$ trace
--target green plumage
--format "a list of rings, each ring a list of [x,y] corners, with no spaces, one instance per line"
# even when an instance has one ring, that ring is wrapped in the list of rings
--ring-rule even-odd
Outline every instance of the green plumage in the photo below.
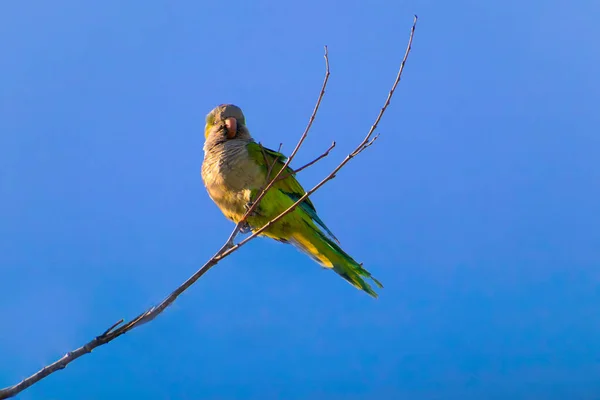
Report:
[[[237,223],[241,220],[246,211],[247,204],[253,201],[269,179],[275,176],[283,167],[286,157],[281,153],[265,148],[253,141],[245,124],[245,119],[240,109],[232,105],[223,105],[216,108],[207,116],[205,149],[205,158],[202,170],[202,176],[210,196],[228,218]],[[372,280],[379,288],[383,287],[368,271],[341,249],[336,238],[319,217],[313,203],[307,198],[297,207],[263,232],[262,235],[296,246],[326,268],[332,269],[352,285],[377,298],[376,293],[367,281]],[[265,195],[253,214],[248,217],[247,222],[253,231],[258,230],[292,205],[306,193],[295,177],[292,169],[288,167],[282,174],[285,178],[277,181]],[[269,169],[271,174],[267,176]]]

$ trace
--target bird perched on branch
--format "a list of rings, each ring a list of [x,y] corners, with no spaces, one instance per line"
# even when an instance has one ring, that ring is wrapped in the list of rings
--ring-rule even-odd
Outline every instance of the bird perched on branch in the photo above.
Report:
[[[240,222],[259,194],[283,167],[287,158],[281,153],[265,148],[253,140],[247,127],[244,115],[240,108],[231,104],[224,104],[216,107],[207,115],[205,129],[204,160],[202,166],[202,178],[209,195],[226,217],[236,223]],[[351,284],[373,296],[378,296],[366,280],[371,279],[379,288],[383,287],[368,271],[342,250],[336,238],[319,217],[312,202],[307,197],[299,206],[263,231],[260,235],[269,237],[284,243],[289,243],[306,253],[323,266],[333,270]],[[293,170],[288,166],[245,220],[249,229],[256,231],[290,207],[304,195],[305,191],[296,179]]]

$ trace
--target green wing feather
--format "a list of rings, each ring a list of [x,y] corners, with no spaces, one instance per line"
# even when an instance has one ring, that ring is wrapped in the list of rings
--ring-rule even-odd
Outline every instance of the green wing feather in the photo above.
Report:
[[[255,142],[249,142],[247,147],[250,157],[254,159],[260,166],[264,168],[265,174],[268,173],[269,165],[273,165],[269,179],[274,178],[282,168],[288,158],[281,153],[267,148]],[[290,198],[295,202],[299,200],[306,192],[295,177],[293,169],[288,166],[281,176],[287,177],[278,181],[274,184],[271,190],[278,190]],[[298,206],[336,242],[340,242],[319,217],[313,204],[308,197]],[[258,194],[253,193],[253,197]]]
[[[282,222],[281,228],[286,223],[296,226],[292,231],[284,232],[275,226],[270,231],[266,231],[266,235],[280,241],[292,244],[310,256],[321,265],[332,269],[349,283],[374,297],[378,296],[366,280],[372,280],[378,287],[382,287],[381,283],[372,276],[361,264],[357,262],[339,247],[337,239],[318,216],[312,202],[307,197],[295,211],[287,215]],[[288,167],[282,173],[285,179],[277,180],[265,196],[266,203],[264,209],[260,204],[257,211],[258,225],[263,224],[298,200],[306,193],[295,177],[292,169]],[[247,146],[249,157],[264,169],[265,177],[271,168],[270,178],[276,176],[283,167],[287,158],[282,154],[262,146],[252,141]],[[251,195],[254,200],[258,193],[258,188]]]

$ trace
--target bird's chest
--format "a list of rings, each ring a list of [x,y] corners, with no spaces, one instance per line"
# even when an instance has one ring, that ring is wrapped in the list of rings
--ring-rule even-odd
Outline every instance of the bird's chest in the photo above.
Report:
[[[264,182],[264,175],[258,165],[249,156],[246,149],[238,147],[229,148],[225,147],[219,151],[215,151],[206,154],[202,169],[202,175],[205,185],[210,196],[224,212],[228,210],[235,213],[244,212],[244,207],[251,199],[251,195],[252,191],[261,187]]]

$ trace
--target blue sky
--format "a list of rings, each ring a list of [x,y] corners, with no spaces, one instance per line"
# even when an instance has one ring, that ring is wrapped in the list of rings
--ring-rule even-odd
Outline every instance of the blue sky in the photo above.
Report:
[[[329,45],[332,77],[322,108],[296,166],[308,161],[335,140],[339,144],[331,156],[299,176],[305,187],[318,182],[365,134],[381,106],[404,51],[413,13],[420,15],[414,48],[395,98],[380,126],[381,139],[313,198],[320,214],[348,251],[386,285],[375,301],[290,247],[259,238],[214,268],[158,319],[93,352],[23,393],[19,399],[99,399],[131,396],[149,399],[399,399],[559,399],[596,398],[599,394],[600,215],[599,104],[600,102],[597,1],[428,1],[179,2],[59,1],[47,2],[2,2],[0,17],[0,387],[12,384],[89,340],[118,319],[131,317],[164,297],[216,251],[233,227],[208,199],[200,177],[204,115],[219,103],[232,102],[244,108],[251,133],[266,145],[290,153],[310,114],[323,77],[322,45]]]

